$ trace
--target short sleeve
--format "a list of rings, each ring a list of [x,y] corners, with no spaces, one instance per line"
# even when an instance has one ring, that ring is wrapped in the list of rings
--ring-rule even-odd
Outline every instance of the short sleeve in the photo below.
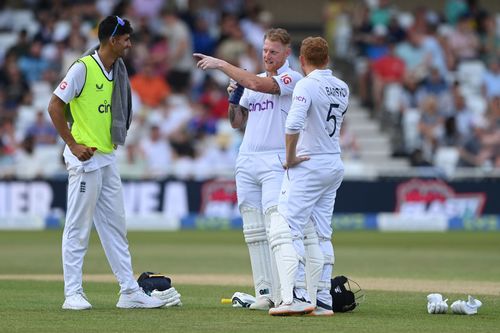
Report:
[[[286,71],[276,76],[273,76],[273,78],[278,84],[280,88],[280,95],[283,96],[288,95],[292,95],[294,88],[297,83],[302,77],[298,72],[292,71]]]
[[[64,78],[56,88],[53,93],[57,96],[64,102],[67,104],[73,99],[78,96],[81,92],[84,86],[86,77],[86,66],[81,62],[75,62],[70,68]]]
[[[303,81],[297,85],[293,93],[292,102],[286,121],[286,134],[294,134],[299,132],[304,127],[305,121],[309,107],[311,104],[311,96],[307,90],[305,86],[305,81]]]

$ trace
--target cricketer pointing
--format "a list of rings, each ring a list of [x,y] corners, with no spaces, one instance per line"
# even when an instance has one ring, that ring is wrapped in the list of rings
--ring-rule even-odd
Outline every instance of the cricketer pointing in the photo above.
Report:
[[[267,310],[277,302],[279,283],[275,266],[272,261],[268,236],[271,212],[276,211],[284,171],[281,162],[285,157],[285,122],[291,103],[292,92],[297,82],[302,78],[301,74],[291,69],[287,59],[291,52],[290,46],[291,40],[288,31],[278,28],[268,30],[265,34],[262,55],[265,72],[255,75],[219,59],[201,54],[193,54],[200,59],[196,65],[203,70],[210,69],[220,70],[245,88],[241,99],[230,97],[229,118],[233,128],[240,128],[245,130],[237,161],[235,174],[239,209],[243,220],[243,232],[249,251],[257,302],[251,305],[251,309]],[[228,91],[232,93],[236,86],[230,84]]]

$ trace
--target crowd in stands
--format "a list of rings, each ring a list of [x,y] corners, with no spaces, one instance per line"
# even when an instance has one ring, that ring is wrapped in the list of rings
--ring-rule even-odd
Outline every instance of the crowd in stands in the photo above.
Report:
[[[183,179],[205,179],[222,175],[232,176],[234,164],[242,133],[232,129],[227,120],[227,77],[218,71],[204,72],[196,68],[193,51],[216,56],[255,73],[262,71],[261,48],[264,32],[273,25],[273,15],[254,0],[221,0],[193,1],[131,0],[64,1],[25,0],[14,2],[0,2],[0,178],[66,177],[61,155],[63,144],[53,127],[46,111],[52,92],[73,62],[97,42],[97,23],[108,15],[118,15],[130,20],[134,29],[132,37],[133,48],[125,59],[132,85],[134,118],[125,147],[117,150],[122,174],[130,178],[161,178],[171,176]],[[418,6],[411,12],[399,11],[389,0],[325,1],[324,16],[325,36],[331,43],[333,62],[347,62],[353,69],[352,89],[376,119],[392,132],[394,156],[407,156],[414,166],[432,165],[439,156],[451,156],[456,165],[500,168],[500,37],[497,17],[481,8],[478,1],[448,0],[441,12]],[[346,158],[359,158],[359,146],[347,127],[341,138]]]
[[[370,111],[372,117],[380,122],[381,127],[391,132],[394,156],[407,157],[412,166],[439,166],[451,171],[458,167],[479,167],[485,170],[500,169],[500,14],[486,11],[477,0],[445,0],[443,9],[438,11],[418,5],[410,12],[400,10],[389,0],[367,1],[361,2],[331,1],[324,11],[336,14],[328,16],[330,20],[339,22],[330,33],[337,42],[349,40],[350,48],[339,46],[336,57],[355,59],[357,90],[362,102]]]
[[[65,170],[61,156],[63,144],[54,128],[46,111],[53,89],[64,76],[68,68],[88,49],[97,44],[97,24],[108,15],[117,15],[129,19],[134,29],[132,37],[133,48],[125,59],[132,87],[134,117],[125,147],[117,150],[122,174],[130,178],[161,178],[172,176],[183,179],[204,179],[224,175],[232,177],[236,157],[242,133],[232,129],[227,120],[227,92],[228,78],[215,72],[207,74],[196,68],[193,52],[215,55],[253,72],[261,71],[260,49],[264,33],[270,26],[272,15],[253,1],[234,0],[222,1],[204,1],[193,7],[186,1],[133,0],[129,1],[108,0],[88,1],[35,1],[0,3],[0,178],[29,178],[65,176]]]

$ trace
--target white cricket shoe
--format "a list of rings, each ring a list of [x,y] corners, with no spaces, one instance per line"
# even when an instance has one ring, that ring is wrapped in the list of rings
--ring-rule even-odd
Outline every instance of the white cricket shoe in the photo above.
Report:
[[[93,307],[92,306],[88,301],[85,294],[83,293],[78,293],[73,295],[66,297],[65,301],[62,306],[62,309],[73,310],[85,310],[90,309]]]
[[[249,309],[254,310],[260,310],[267,311],[273,307],[274,305],[270,298],[263,296],[261,296],[256,298],[256,302],[249,305]]]
[[[131,308],[158,308],[164,306],[169,300],[162,300],[148,295],[141,289],[136,291],[129,294],[121,294],[118,302],[115,307],[128,309]]]
[[[317,304],[316,308],[310,313],[306,315],[311,316],[332,316],[335,314],[334,313],[331,307],[325,303],[318,300],[317,299]]]
[[[286,316],[303,315],[311,313],[315,308],[312,304],[303,300],[294,297],[292,304],[286,304],[282,303],[277,307],[269,309],[269,314],[273,316]]]

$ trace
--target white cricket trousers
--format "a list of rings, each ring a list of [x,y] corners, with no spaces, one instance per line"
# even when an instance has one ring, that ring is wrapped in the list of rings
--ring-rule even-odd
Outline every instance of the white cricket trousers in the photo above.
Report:
[[[290,227],[293,239],[303,239],[305,227],[311,217],[314,220],[317,233],[320,239],[331,239],[332,231],[331,223],[337,191],[342,182],[344,174],[344,166],[339,154],[319,154],[310,156],[310,160],[301,163],[295,167],[288,170],[288,174],[284,178],[280,198],[279,212],[285,216]]]
[[[83,292],[82,283],[82,270],[84,258],[88,248],[89,239],[93,223],[97,231],[110,266],[120,285],[120,292],[126,294],[140,289],[133,275],[130,255],[126,235],[126,225],[121,180],[115,162],[91,172],[83,172],[82,167],[69,169],[68,198],[66,220],[64,228],[62,243],[62,256],[65,288],[64,292],[66,297]]]
[[[240,153],[236,161],[235,174],[237,189],[237,195],[239,207],[252,207],[264,211],[273,206],[277,206],[284,173],[281,162],[285,157],[285,151],[270,151],[272,152],[248,153]]]
[[[295,167],[288,170],[288,174],[284,178],[280,199],[279,210],[282,215],[286,217],[292,235],[293,245],[299,258],[305,258],[304,231],[307,224],[312,218],[319,240],[319,244],[325,258],[329,258],[325,264],[319,281],[324,286],[329,284],[332,274],[334,253],[331,241],[332,231],[331,223],[337,191],[342,183],[344,172],[344,166],[339,154],[318,154],[310,156],[310,160],[301,163]],[[328,288],[318,291],[317,299],[327,304],[331,304],[331,296]],[[296,282],[305,281],[304,263],[300,263],[295,277]]]

